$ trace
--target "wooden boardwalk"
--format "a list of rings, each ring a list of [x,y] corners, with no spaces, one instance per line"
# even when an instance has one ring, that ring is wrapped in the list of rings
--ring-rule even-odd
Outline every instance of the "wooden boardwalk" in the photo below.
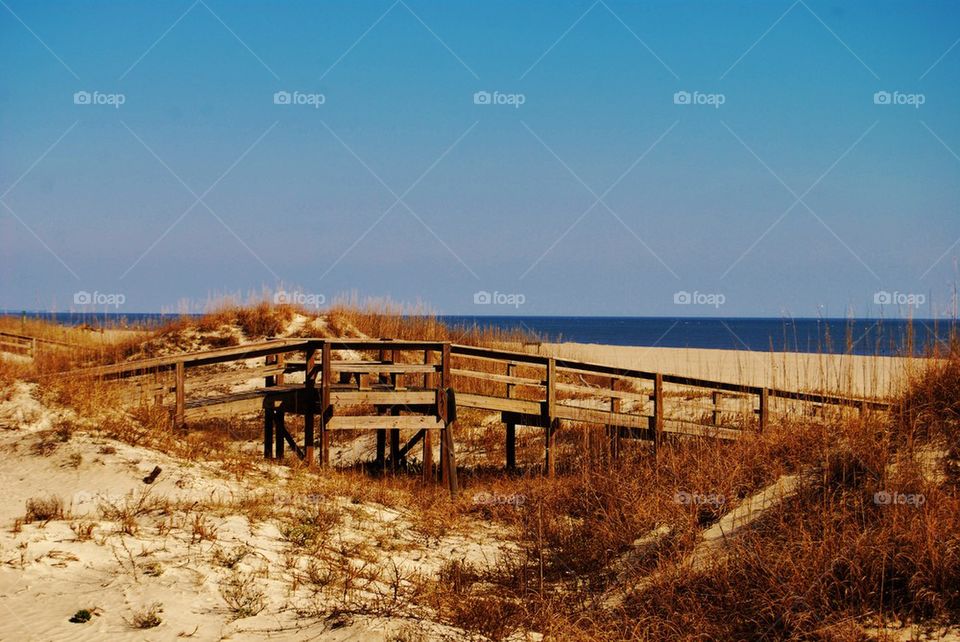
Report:
[[[377,464],[397,466],[415,446],[421,448],[424,480],[435,480],[433,448],[439,448],[440,478],[456,494],[454,431],[458,410],[471,409],[497,414],[504,427],[505,467],[516,468],[517,427],[531,427],[543,430],[543,470],[553,475],[556,464],[556,434],[565,423],[600,428],[605,447],[615,458],[626,440],[644,440],[655,450],[665,437],[679,435],[733,440],[747,431],[764,431],[775,411],[814,414],[829,406],[854,408],[859,412],[891,410],[888,402],[742,385],[509,351],[437,342],[376,339],[284,339],[84,369],[69,374],[125,381],[124,393],[130,404],[156,404],[169,407],[173,422],[181,428],[202,418],[263,411],[263,456],[283,459],[287,446],[309,465],[330,463],[330,434],[336,430],[377,430]],[[288,414],[303,417],[302,441],[298,443],[285,425]],[[401,445],[401,430],[412,435]]]

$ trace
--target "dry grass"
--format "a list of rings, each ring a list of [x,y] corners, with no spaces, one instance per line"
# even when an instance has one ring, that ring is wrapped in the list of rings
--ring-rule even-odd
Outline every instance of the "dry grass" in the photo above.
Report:
[[[566,425],[559,435],[563,474],[549,480],[534,473],[507,475],[492,466],[461,471],[462,496],[452,503],[441,489],[423,485],[412,475],[375,479],[359,471],[309,471],[292,462],[283,492],[313,498],[295,506],[277,505],[269,495],[244,497],[228,509],[245,513],[253,521],[276,520],[290,550],[314,556],[311,564],[292,565],[294,582],[318,595],[316,615],[403,613],[413,603],[444,622],[491,639],[503,639],[523,630],[541,631],[549,639],[866,639],[865,628],[894,620],[931,623],[960,621],[960,444],[960,354],[955,349],[913,376],[898,416],[848,414],[784,419],[763,433],[730,443],[669,438],[655,455],[645,444],[627,443],[619,461],[581,448],[586,428]],[[452,560],[433,577],[407,577],[374,561],[390,538],[364,546],[335,539],[350,511],[343,504],[376,504],[401,509],[414,530],[430,543],[479,523],[494,524],[513,547],[501,558],[483,566]],[[145,406],[130,414],[103,411],[117,404],[114,390],[95,382],[62,379],[51,382],[48,392],[83,416],[97,417],[101,435],[155,448],[189,460],[219,461],[238,478],[255,473],[258,454],[238,452],[230,432],[212,424],[195,427],[187,434],[171,430],[166,412]],[[415,314],[379,302],[360,309],[340,303],[326,318],[329,333],[504,346],[532,338],[517,334],[446,328],[435,316]],[[729,509],[786,474],[802,474],[800,492],[767,512],[757,525],[728,544],[727,553],[699,570],[686,563],[704,531]],[[260,307],[247,311],[228,310],[162,330],[170,339],[190,327],[227,337],[224,326],[243,325],[246,337],[271,335],[291,320],[292,312]],[[254,614],[265,606],[255,581],[237,571],[220,587],[224,599],[238,618]],[[167,509],[143,495],[113,506],[109,518],[132,532],[145,517],[164,515]],[[464,412],[457,433],[465,447],[489,447],[502,438],[499,426],[479,428],[480,416]],[[202,512],[181,526],[194,541],[214,540],[217,532]],[[24,521],[58,519],[63,509],[38,500]],[[930,447],[951,451],[932,477],[923,458]],[[923,498],[922,504],[876,502],[878,492]],[[246,552],[218,552],[218,565],[234,571]],[[664,526],[669,532],[652,547],[639,549],[633,543]],[[676,502],[677,492],[719,498],[717,502],[690,505]],[[0,377],[17,378],[22,373],[0,364]],[[539,432],[530,432],[531,449],[542,448]],[[601,386],[609,383],[587,378],[583,384]],[[92,535],[78,525],[77,538]],[[55,432],[40,439],[56,444]]]

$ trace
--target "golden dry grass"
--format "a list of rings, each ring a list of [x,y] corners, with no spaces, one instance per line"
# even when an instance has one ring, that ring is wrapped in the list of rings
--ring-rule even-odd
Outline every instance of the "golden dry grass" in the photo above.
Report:
[[[644,444],[629,444],[619,461],[575,448],[587,428],[574,426],[561,430],[560,443],[569,446],[561,475],[547,480],[533,470],[510,476],[491,466],[461,471],[462,495],[454,502],[437,486],[425,486],[414,476],[371,477],[361,471],[307,470],[290,458],[285,492],[321,498],[291,512],[272,505],[268,496],[243,498],[231,507],[257,520],[280,520],[285,538],[303,548],[316,547],[326,566],[299,571],[295,580],[328,592],[361,580],[322,542],[343,520],[335,498],[401,508],[419,533],[435,539],[477,521],[497,525],[513,552],[483,567],[453,560],[432,577],[410,578],[403,592],[375,601],[344,603],[344,612],[400,613],[400,600],[421,605],[437,619],[493,640],[531,629],[558,640],[680,639],[867,639],[866,628],[893,620],[956,623],[960,617],[960,455],[960,353],[955,349],[914,374],[896,417],[874,414],[785,419],[764,432],[729,444],[697,439],[668,439],[656,454]],[[186,459],[220,461],[233,476],[261,475],[257,453],[237,448],[238,425],[202,424],[185,433],[171,429],[165,411],[146,407],[131,413],[103,412],[118,405],[109,386],[63,377],[44,383],[46,392],[84,416],[99,417],[98,430],[105,436],[155,448]],[[327,318],[329,331],[408,339],[443,340],[497,346],[529,337],[446,328],[434,316],[401,314],[380,304],[369,310],[337,306]],[[802,475],[799,493],[767,511],[758,524],[728,544],[729,553],[702,570],[685,564],[704,530],[731,507],[787,474]],[[196,322],[184,320],[157,333],[169,337],[190,327],[217,333],[223,325],[243,325],[245,335],[270,334],[290,321],[293,312],[264,308],[224,310]],[[239,612],[259,608],[256,586],[240,575],[225,588]],[[0,362],[0,386],[47,371],[48,363],[26,366]],[[463,414],[460,436],[496,442],[498,429],[470,426],[473,415]],[[653,548],[636,549],[634,542],[663,526],[670,530]],[[189,526],[197,539],[216,539],[200,514]],[[924,499],[921,503],[877,503],[878,492]],[[716,502],[690,505],[676,501],[678,492],[718,498]],[[930,449],[947,450],[930,470]],[[606,599],[612,592],[623,598],[614,603]],[[532,449],[543,446],[532,432]]]

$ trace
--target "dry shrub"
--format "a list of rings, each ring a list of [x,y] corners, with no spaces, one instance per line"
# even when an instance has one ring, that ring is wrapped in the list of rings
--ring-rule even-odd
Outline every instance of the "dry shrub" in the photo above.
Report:
[[[252,338],[259,337],[276,336],[282,334],[293,317],[294,309],[288,306],[273,306],[264,302],[253,307],[241,308],[236,311],[236,320],[246,336]]]
[[[960,343],[955,343],[948,356],[938,359],[930,360],[912,379],[902,404],[902,430],[906,436],[923,439],[936,435],[942,435],[952,444],[956,444],[960,439]]]
[[[61,497],[51,495],[43,497],[34,497],[27,500],[25,505],[26,511],[24,517],[24,521],[28,523],[37,521],[46,522],[56,519],[60,519],[64,517],[64,503]]]
[[[139,629],[148,629],[157,627],[162,623],[162,619],[160,615],[163,611],[161,603],[155,603],[135,612],[129,624],[134,628]]]
[[[238,618],[244,618],[256,615],[262,611],[266,605],[265,594],[257,585],[254,575],[234,572],[219,586],[220,593],[232,613]]]

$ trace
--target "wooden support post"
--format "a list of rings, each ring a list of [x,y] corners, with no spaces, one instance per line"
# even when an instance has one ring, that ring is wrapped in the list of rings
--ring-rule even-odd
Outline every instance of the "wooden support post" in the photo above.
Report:
[[[332,350],[329,342],[324,340],[321,352],[321,382],[320,405],[320,431],[321,465],[327,468],[330,464],[330,437],[327,425],[333,414],[333,409],[331,404],[332,372]]]
[[[386,429],[376,429],[376,464],[381,472],[385,469],[386,461]]]
[[[274,416],[275,450],[275,458],[280,461],[284,460],[285,452],[285,421],[283,409],[274,409]]]
[[[556,455],[554,447],[556,430],[560,423],[555,419],[556,397],[556,362],[554,358],[549,358],[547,365],[546,378],[546,419],[544,455],[544,473],[548,476],[553,477],[555,470],[555,461]]]
[[[305,378],[303,395],[304,399],[304,441],[305,465],[309,467],[313,466],[315,462],[315,441],[314,430],[316,405],[315,404],[315,393],[316,375],[315,371],[316,361],[316,349],[310,345],[305,352]],[[328,384],[328,380],[325,376],[321,383],[322,389]],[[324,433],[324,422],[321,418],[321,433]],[[323,455],[321,451],[321,464]]]
[[[506,468],[511,471],[516,469],[516,425],[513,423],[506,423]]]
[[[713,406],[712,417],[712,426],[720,426],[721,414],[720,406],[722,398],[722,394],[719,390],[712,393],[712,402]]]
[[[658,453],[662,437],[664,422],[664,395],[662,374],[656,373],[654,379],[654,389],[653,402],[654,400],[653,415],[650,424],[653,439],[654,453]]]
[[[444,343],[442,347],[438,389],[437,390],[437,404],[438,416],[442,423],[440,442],[441,483],[451,489],[451,494],[456,495],[456,482],[455,455],[453,451],[452,422],[450,422],[446,400],[447,392],[452,379],[450,349],[450,343]]]
[[[274,413],[273,402],[268,400],[264,405],[264,459],[273,459],[274,424]]]
[[[390,464],[391,472],[394,473],[398,470],[400,459],[400,429],[390,429]],[[400,409],[396,407],[392,407],[390,414],[393,416],[400,416]]]
[[[611,459],[615,460],[619,458],[621,447],[621,439],[619,426],[614,425],[609,427],[609,446]],[[613,413],[619,413],[621,409],[621,399],[618,397],[611,397],[610,402],[610,411]],[[617,377],[611,377],[610,384],[612,392],[616,392],[617,382]]]
[[[422,453],[423,469],[422,473],[424,483],[430,483],[434,480],[432,435],[432,430],[425,430],[423,437],[423,449]],[[428,373],[424,375],[424,389],[435,389],[437,376],[433,373]],[[424,352],[424,363],[428,365],[433,364],[434,358],[434,353],[431,349]]]
[[[174,424],[176,428],[181,428],[185,427],[185,367],[183,361],[177,361],[175,368],[175,401]]]
[[[159,407],[163,405],[164,393],[164,389],[161,389],[154,393],[154,401],[155,405]],[[158,386],[162,385],[162,381],[159,370],[155,370],[153,378],[154,384]]]
[[[509,421],[506,425],[505,443],[506,459],[506,468],[511,471],[516,469],[516,424]],[[514,384],[508,383],[506,386],[506,395],[508,399],[515,397]],[[516,365],[508,362],[506,374],[513,377],[516,373]]]
[[[761,433],[767,428],[769,420],[769,389],[763,388],[759,395],[759,429]]]

